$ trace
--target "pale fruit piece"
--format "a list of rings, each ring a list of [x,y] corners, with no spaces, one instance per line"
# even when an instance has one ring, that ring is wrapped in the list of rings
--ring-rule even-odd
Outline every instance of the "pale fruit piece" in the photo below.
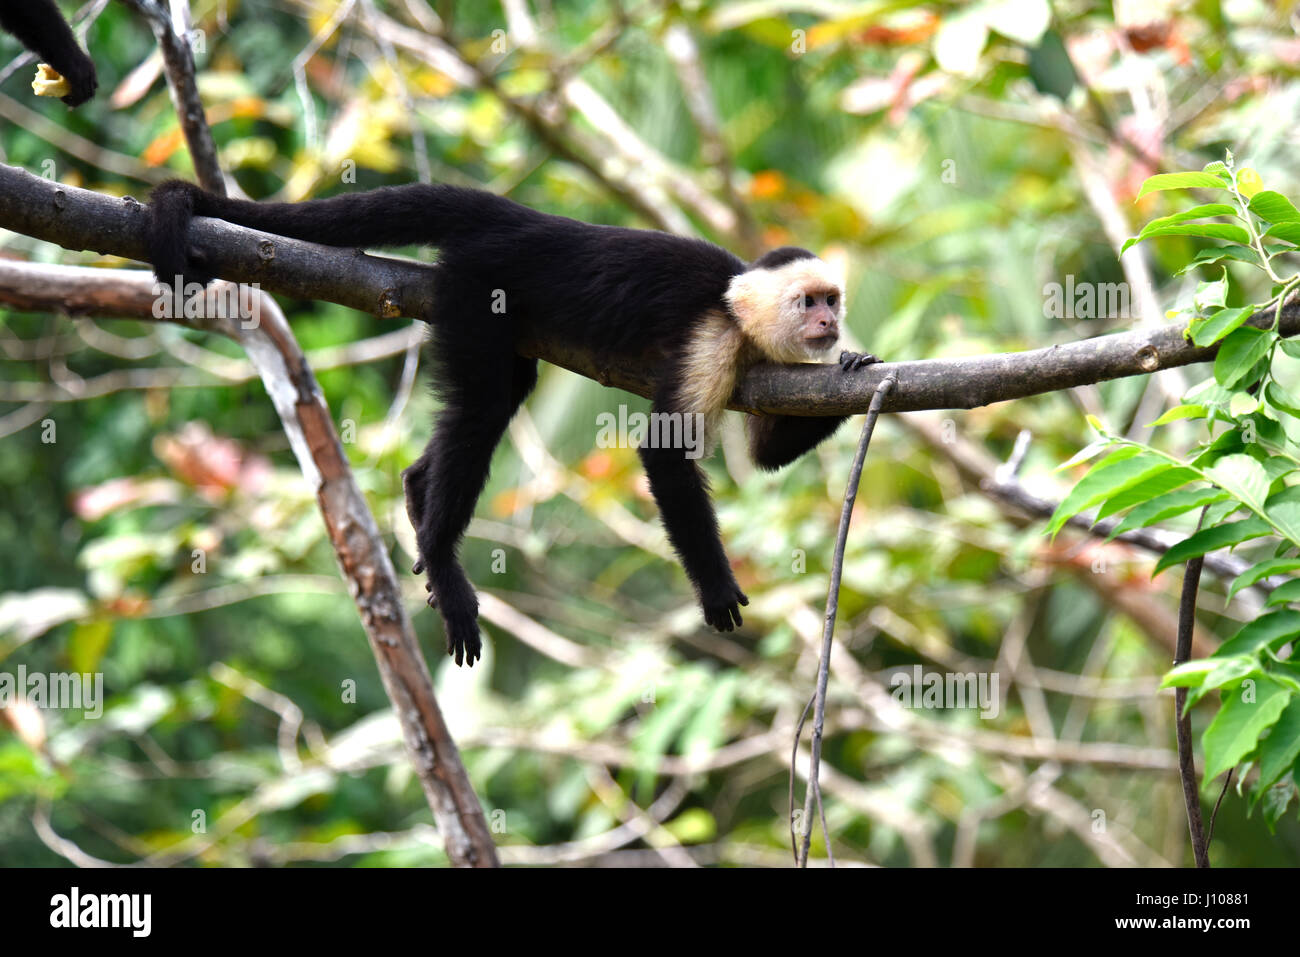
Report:
[[[32,82],[32,88],[36,96],[59,97],[67,96],[72,92],[68,80],[48,64],[40,63],[37,69],[37,73]]]

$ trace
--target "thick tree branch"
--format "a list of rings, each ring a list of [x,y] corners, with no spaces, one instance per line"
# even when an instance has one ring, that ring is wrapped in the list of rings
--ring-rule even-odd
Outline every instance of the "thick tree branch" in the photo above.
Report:
[[[263,295],[252,329],[235,318],[178,319],[185,324],[222,334],[239,341],[264,382],[307,481],[315,491],[326,530],[368,639],[412,762],[438,826],[449,860],[457,866],[497,866],[495,847],[481,807],[435,697],[427,665],[403,603],[398,579],[373,517],[356,482],[311,368],[274,301]],[[0,304],[23,309],[48,308],[83,315],[107,315],[152,320],[155,301],[153,275],[139,271],[111,271],[71,267],[0,263]]]
[[[840,415],[865,412],[880,381],[892,373],[899,381],[882,410],[888,412],[974,407],[1209,360],[1218,349],[1196,347],[1183,338],[1183,325],[1102,336],[1023,352],[878,364],[848,375],[834,365],[758,366],[739,384],[729,404],[732,409],[773,414]],[[430,272],[438,267],[276,237],[215,220],[197,219],[190,237],[223,279],[260,284],[266,290],[302,298],[335,302],[384,318],[403,316],[426,320],[432,306]],[[44,180],[15,167],[0,166],[0,226],[76,250],[88,249],[145,262],[145,207],[131,198],[116,198]],[[521,322],[518,351],[648,398],[653,393],[662,357],[657,355],[602,357]],[[1286,336],[1300,333],[1300,306],[1292,302],[1283,310],[1281,329]],[[1272,321],[1271,310],[1252,320],[1261,325]]]

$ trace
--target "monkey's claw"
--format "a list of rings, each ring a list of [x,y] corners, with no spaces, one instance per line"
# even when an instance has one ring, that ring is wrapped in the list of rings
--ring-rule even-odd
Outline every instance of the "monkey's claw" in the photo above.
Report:
[[[840,354],[839,361],[842,371],[850,371],[882,361],[879,357],[869,353],[857,353],[845,351]]]
[[[720,632],[729,632],[743,624],[743,619],[738,606],[748,605],[748,597],[733,583],[723,592],[703,598],[701,602],[706,623]]]
[[[454,659],[457,666],[464,664],[472,667],[475,662],[481,658],[481,641],[475,619],[452,618],[445,619],[447,654]]]

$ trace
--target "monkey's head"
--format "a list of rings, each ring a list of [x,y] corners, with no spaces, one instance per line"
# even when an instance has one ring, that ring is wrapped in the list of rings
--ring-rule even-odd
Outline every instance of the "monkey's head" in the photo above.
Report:
[[[840,318],[843,314],[843,282],[830,266],[807,250],[795,247],[782,247],[764,254],[730,282],[725,297],[731,312],[748,338],[771,360],[787,364],[820,359],[838,342]]]

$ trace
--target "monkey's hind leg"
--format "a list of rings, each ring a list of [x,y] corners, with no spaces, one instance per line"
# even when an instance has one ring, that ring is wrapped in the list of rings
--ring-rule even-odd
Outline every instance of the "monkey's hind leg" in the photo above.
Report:
[[[426,572],[430,606],[438,608],[445,626],[447,650],[459,665],[466,661],[471,665],[481,656],[481,641],[477,624],[478,602],[457,556],[458,546],[488,477],[492,455],[512,416],[537,381],[537,361],[499,352],[489,357],[480,354],[468,361],[463,349],[449,348],[445,342],[434,373],[445,405],[437,417],[434,433],[420,458],[403,473],[408,514],[415,529],[420,556],[413,570]]]

